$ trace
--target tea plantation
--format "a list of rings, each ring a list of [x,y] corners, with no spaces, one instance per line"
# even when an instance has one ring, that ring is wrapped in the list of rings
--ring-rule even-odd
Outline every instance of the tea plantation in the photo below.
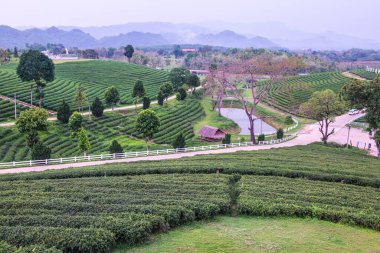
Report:
[[[121,104],[132,104],[132,90],[136,80],[142,80],[146,91],[146,95],[152,99],[156,98],[160,86],[169,79],[167,72],[153,69],[137,65],[111,61],[105,61],[95,60],[91,61],[67,62],[55,65],[56,71],[56,80],[48,84],[44,90],[45,96],[44,103],[44,107],[51,110],[56,111],[63,98],[74,108],[73,102],[77,85],[82,85],[86,90],[87,96],[92,100],[97,96],[102,99],[107,88],[114,85],[120,93]],[[17,64],[10,64],[0,68],[0,94],[6,96],[13,96],[16,92],[18,99],[26,102],[30,102],[30,83],[25,83],[21,82],[16,73]],[[33,102],[36,106],[39,102],[35,97]]]
[[[0,100],[0,122],[2,122],[10,120],[14,120],[14,103],[4,100]],[[17,105],[17,114],[18,114],[22,111],[27,109],[27,108],[23,106]]]
[[[353,79],[348,78],[337,72],[329,72],[327,73],[322,73],[312,74],[304,76],[295,76],[280,80],[272,87],[269,96],[265,102],[270,105],[284,111],[289,112],[296,113],[301,103],[306,102],[311,96],[313,92],[327,89],[331,89],[335,92],[339,92],[343,86]]]
[[[131,110],[104,114],[99,118],[84,116],[85,120],[83,126],[88,132],[91,145],[90,154],[95,154],[108,153],[109,147],[112,141],[117,140],[124,147],[124,151],[142,151],[146,149],[145,143],[135,130],[135,123],[137,116],[135,110]],[[179,132],[183,133],[187,141],[188,145],[193,145],[196,140],[194,133],[193,123],[204,115],[204,111],[198,100],[192,99],[187,99],[184,101],[170,101],[163,106],[153,106],[152,109],[156,111],[161,123],[159,130],[154,136],[154,144],[151,148],[162,149],[170,148],[173,141]],[[68,126],[56,121],[51,122],[47,132],[40,132],[41,140],[52,149],[52,158],[78,156],[82,155],[78,147],[77,140],[70,137],[70,133]],[[2,127],[0,130],[0,161],[6,162],[15,161],[30,160],[29,150],[26,146],[25,135],[19,133],[16,127]]]
[[[357,69],[359,70],[355,70],[349,71],[352,73],[366,79],[371,80],[375,79],[379,74],[372,72],[367,71],[364,69]]]
[[[76,169],[23,174],[0,175],[0,242],[0,248],[15,248],[32,245],[36,247],[55,248],[60,252],[110,252],[117,243],[133,244],[147,239],[151,233],[165,231],[170,228],[196,220],[208,219],[216,215],[232,213],[256,216],[283,216],[306,217],[361,226],[380,232],[380,161],[367,155],[361,151],[317,144],[289,148],[193,157],[185,159],[110,165]]]

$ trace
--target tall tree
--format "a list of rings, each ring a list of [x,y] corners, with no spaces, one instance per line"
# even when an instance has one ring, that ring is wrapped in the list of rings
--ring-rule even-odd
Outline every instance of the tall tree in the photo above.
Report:
[[[71,115],[71,110],[69,104],[64,100],[63,100],[57,112],[57,119],[63,123],[66,124],[69,122],[69,119]]]
[[[200,85],[200,80],[198,76],[194,74],[191,74],[188,79],[187,83],[193,91],[197,88],[195,87],[199,87]]]
[[[273,85],[281,81],[282,76],[296,73],[297,69],[301,62],[298,58],[294,57],[287,58],[283,57],[271,57],[265,55],[248,60],[238,60],[227,65],[227,67],[218,69],[214,75],[218,89],[218,107],[220,109],[225,93],[239,100],[247,116],[250,126],[249,128],[250,132],[251,142],[256,143],[254,127],[254,123],[257,119],[255,116],[256,109],[258,104],[268,97],[269,93],[272,89]],[[259,80],[264,75],[270,78],[264,82],[259,82]],[[249,98],[245,97],[246,89],[249,89]],[[241,88],[241,85],[246,88]]]
[[[160,125],[160,121],[158,117],[154,111],[150,109],[146,109],[148,110],[144,110],[139,113],[136,122],[136,131],[141,134],[142,134],[147,145],[147,152],[149,149],[149,142],[153,137],[156,132],[158,132]]]
[[[160,86],[160,91],[166,100],[170,97],[169,96],[173,93],[173,84],[171,82],[168,82],[164,83],[164,84]]]
[[[83,107],[87,105],[87,100],[86,91],[84,87],[80,84],[79,85],[77,88],[74,100],[74,102],[79,112],[81,112],[83,111]]]
[[[13,54],[15,58],[18,58],[19,56],[17,47],[14,47],[14,51]]]
[[[189,79],[190,74],[191,75],[190,71],[183,68],[174,68],[170,71],[169,75],[170,81],[171,81],[173,85],[175,90],[177,90],[183,86],[185,84],[186,84]]]
[[[104,109],[103,103],[101,101],[97,96],[92,104],[91,108],[92,114],[96,117],[101,117],[103,115]]]
[[[322,141],[326,144],[330,135],[334,134],[335,130],[334,127],[331,131],[329,128],[330,124],[335,121],[335,117],[343,113],[345,108],[343,103],[335,93],[331,90],[327,89],[328,90],[314,92],[311,98],[300,106],[300,112],[304,115],[313,119],[317,120],[320,126],[319,130],[322,135]]]
[[[366,108],[367,113],[365,117],[366,120],[369,124],[369,129],[372,134],[378,150],[378,157],[380,160],[380,76],[370,82],[355,81],[344,86],[342,90],[343,97],[350,102],[351,105],[357,108]]]
[[[114,110],[114,106],[120,101],[120,96],[118,90],[113,86],[108,88],[105,94],[105,100],[107,105],[112,107],[112,110]]]
[[[180,45],[175,45],[173,46],[173,50],[172,52],[175,57],[175,58],[179,58],[179,57],[183,56],[183,53]]]
[[[145,96],[145,90],[143,82],[141,80],[137,80],[135,83],[132,94],[132,97],[136,97],[141,98]]]
[[[86,130],[84,128],[80,128],[77,133],[78,143],[79,148],[84,154],[84,156],[87,156],[87,153],[91,146],[87,134]]]
[[[39,51],[29,50],[29,51],[21,55],[19,64],[17,68],[17,73],[20,78],[23,82],[29,82],[34,81],[37,87],[37,89],[40,95],[39,98],[39,106],[41,107],[44,96],[43,95],[43,89],[47,83],[52,82],[55,78],[55,68],[54,64],[51,59],[50,59],[45,55]],[[32,95],[33,83],[31,83],[30,92],[31,90],[31,106],[32,104]]]
[[[128,59],[128,61],[129,63],[134,53],[134,49],[132,45],[128,45],[124,48],[125,52],[124,50],[124,54]]]
[[[70,116],[69,121],[69,127],[71,131],[75,134],[80,128],[82,128],[83,117],[79,112],[75,112]]]

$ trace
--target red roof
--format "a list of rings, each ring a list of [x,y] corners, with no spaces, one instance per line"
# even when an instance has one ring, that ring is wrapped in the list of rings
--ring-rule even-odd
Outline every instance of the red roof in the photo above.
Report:
[[[210,126],[206,125],[197,133],[203,137],[201,138],[217,139],[221,139],[225,137],[225,133],[221,130],[217,128]]]

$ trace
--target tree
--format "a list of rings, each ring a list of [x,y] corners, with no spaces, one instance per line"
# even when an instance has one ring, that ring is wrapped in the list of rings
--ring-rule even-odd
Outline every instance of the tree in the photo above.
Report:
[[[176,99],[180,101],[181,100],[185,100],[187,96],[187,93],[185,89],[184,88],[180,88],[179,90],[178,88],[178,92],[176,96]]]
[[[79,112],[81,112],[83,111],[83,107],[87,105],[87,98],[85,89],[81,84],[77,87],[76,94],[74,100],[75,105]]]
[[[79,112],[75,112],[70,116],[69,121],[69,127],[71,131],[75,133],[81,128],[82,128],[83,117]]]
[[[97,96],[92,104],[91,108],[92,114],[93,115],[96,117],[101,117],[103,115],[104,109],[103,103],[101,101]]]
[[[36,130],[32,130],[28,132],[27,133],[27,145],[29,148],[33,148],[33,147],[39,140],[38,132]]]
[[[220,115],[220,110],[224,95],[226,94],[239,100],[247,116],[250,126],[249,128],[250,132],[251,142],[256,144],[255,134],[254,130],[256,117],[255,116],[256,109],[258,104],[268,97],[270,92],[275,83],[280,83],[284,75],[295,74],[301,62],[299,58],[295,57],[288,58],[282,57],[272,57],[265,55],[248,60],[240,60],[227,64],[227,66],[216,71],[211,71],[212,78],[217,88],[217,104]],[[268,76],[268,80],[264,82],[260,82],[259,76],[263,75]],[[246,98],[245,94],[248,89],[250,98]],[[245,88],[241,88],[242,84]]]
[[[125,50],[124,53],[124,54],[128,59],[128,61],[129,63],[134,53],[134,49],[132,45],[127,45],[124,50]]]
[[[183,56],[183,53],[181,49],[180,45],[174,45],[173,48],[173,52],[172,52],[176,59],[177,58]]]
[[[119,144],[117,140],[113,140],[109,148],[109,150],[110,154],[121,153],[123,153],[123,149],[121,145]]]
[[[37,89],[40,95],[39,98],[39,106],[42,107],[43,95],[43,89],[47,83],[52,82],[55,78],[55,67],[53,61],[46,56],[42,53],[38,51],[31,50],[21,55],[19,64],[17,68],[17,73],[19,77],[23,82],[27,82],[34,81],[37,87]],[[31,106],[32,104],[32,96],[33,82],[30,87],[31,95]]]
[[[187,83],[193,91],[197,88],[195,87],[199,87],[200,85],[200,80],[198,76],[194,74],[191,74],[188,79]]]
[[[17,47],[14,47],[14,51],[13,54],[15,58],[18,58],[19,56]]]
[[[185,138],[182,132],[178,134],[172,145],[174,149],[180,149],[185,148],[186,142]]]
[[[359,108],[366,108],[367,113],[365,117],[367,122],[369,126],[368,130],[373,134],[373,138],[376,144],[378,151],[377,155],[380,160],[380,76],[369,82],[365,82],[355,81],[344,86],[342,90],[343,98],[350,102],[350,105]]]
[[[48,114],[46,110],[41,108],[32,108],[34,109],[30,109],[21,112],[16,122],[18,129],[21,133],[29,133],[27,132],[35,131],[46,130],[48,125]]]
[[[85,129],[84,128],[80,128],[77,133],[78,142],[78,146],[80,150],[84,153],[84,156],[87,156],[87,153],[91,146]]]
[[[0,65],[6,64],[9,63],[10,59],[10,55],[8,51],[9,50],[1,49],[0,47]]]
[[[149,109],[151,101],[149,97],[144,97],[143,100],[143,110]]]
[[[317,120],[320,126],[319,129],[322,135],[322,141],[326,144],[328,139],[330,135],[334,134],[335,129],[329,130],[330,124],[334,122],[335,116],[339,115],[344,112],[344,104],[335,93],[331,90],[327,89],[328,90],[314,92],[311,98],[300,106],[300,113],[304,115],[313,119]]]
[[[41,160],[50,159],[51,153],[51,149],[46,145],[40,141],[38,141],[33,147],[31,153],[31,159],[34,160]]]
[[[160,92],[161,90],[163,97],[164,95],[164,99],[166,99],[166,101],[173,92],[173,86],[171,82],[167,82],[165,83],[164,84],[160,86]]]
[[[162,106],[164,103],[165,97],[162,91],[159,91],[157,97],[157,101],[158,105]]]
[[[113,86],[108,88],[105,94],[105,98],[106,102],[107,105],[112,107],[112,110],[114,110],[114,106],[120,101],[120,96],[118,90]]]
[[[69,122],[69,119],[71,115],[71,110],[69,105],[64,99],[58,109],[57,114],[57,119],[63,123],[66,124]]]
[[[191,75],[190,71],[183,68],[174,68],[170,71],[169,75],[170,81],[171,81],[173,85],[175,90],[178,90],[184,84],[189,80],[189,76]]]
[[[231,134],[227,133],[223,139],[222,140],[222,144],[231,144]]]
[[[141,134],[142,134],[147,145],[147,151],[149,150],[149,146],[148,145],[149,141],[153,138],[153,135],[157,132],[158,132],[160,125],[160,121],[156,114],[153,110],[149,109],[140,112],[136,121],[136,131]]]
[[[134,86],[132,94],[132,97],[136,97],[141,98],[145,96],[145,89],[142,81],[141,80],[137,80]]]
[[[277,131],[276,135],[277,139],[278,140],[283,139],[284,135],[284,130],[281,128],[280,127]]]

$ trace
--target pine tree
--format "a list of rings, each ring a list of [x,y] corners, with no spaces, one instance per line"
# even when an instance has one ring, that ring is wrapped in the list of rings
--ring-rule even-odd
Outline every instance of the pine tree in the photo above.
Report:
[[[181,132],[180,134],[178,134],[175,140],[172,145],[174,149],[183,148],[185,148],[186,142],[185,138]]]
[[[66,124],[69,122],[69,117],[70,119],[71,113],[70,106],[67,104],[65,100],[63,100],[57,112],[57,119],[63,123]]]
[[[145,110],[149,108],[150,106],[151,101],[150,98],[146,97],[144,97],[143,100],[143,109]]]
[[[110,154],[121,153],[123,153],[123,149],[121,145],[119,144],[117,140],[113,140],[113,141],[110,146],[109,149]]]
[[[101,101],[97,96],[93,103],[91,107],[92,115],[94,115],[96,117],[101,117],[103,115],[104,109],[103,103]]]

